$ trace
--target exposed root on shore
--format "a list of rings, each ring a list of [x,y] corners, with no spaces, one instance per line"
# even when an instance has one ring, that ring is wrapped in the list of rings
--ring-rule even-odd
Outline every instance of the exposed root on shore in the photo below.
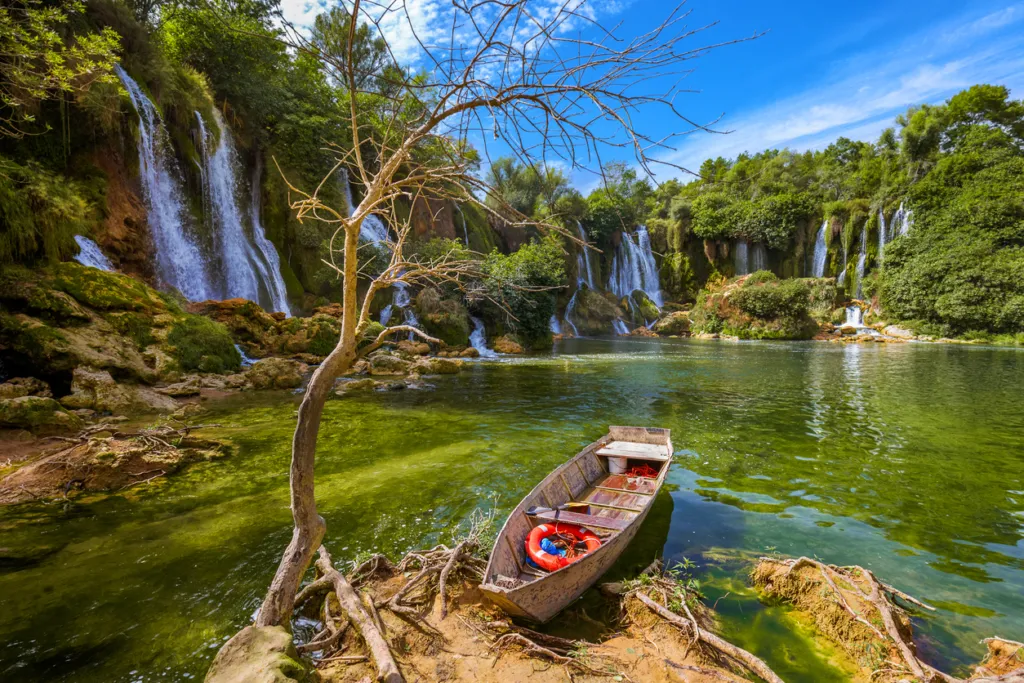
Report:
[[[76,492],[117,491],[162,477],[191,462],[216,458],[228,453],[227,445],[218,441],[196,438],[190,435],[193,430],[220,425],[189,425],[180,421],[139,429],[126,429],[114,422],[89,426],[72,437],[49,437],[67,445],[17,470],[0,481],[0,504],[13,504],[38,500],[66,499]]]
[[[819,631],[842,647],[873,680],[885,683],[911,680],[926,683],[960,683],[964,680],[940,671],[920,659],[914,643],[910,610],[914,608],[931,611],[935,608],[881,581],[869,570],[859,566],[839,567],[808,558],[782,559],[762,557],[753,571],[753,582],[765,595],[792,603],[797,609],[812,615]],[[1010,669],[1021,650],[1020,644],[999,639],[988,639],[990,669],[983,664],[968,681],[1009,681],[1024,683],[1024,659],[1018,659],[1013,674]],[[992,674],[1009,677],[992,678]]]

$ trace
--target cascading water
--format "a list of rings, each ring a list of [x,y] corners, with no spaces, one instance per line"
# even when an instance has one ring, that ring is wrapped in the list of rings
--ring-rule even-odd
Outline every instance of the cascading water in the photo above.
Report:
[[[844,326],[863,327],[863,311],[859,306],[850,306],[845,309],[846,317],[845,316]]]
[[[143,195],[147,210],[147,219],[156,254],[156,269],[158,277],[163,284],[176,288],[188,299],[194,301],[215,298],[217,294],[208,274],[206,261],[194,238],[186,228],[187,213],[183,199],[182,182],[170,148],[169,136],[156,107],[121,67],[117,64],[115,71],[125,88],[139,119],[138,155]]]
[[[578,329],[573,321],[577,300],[580,290],[581,289],[577,288],[570,300],[567,306],[564,318],[566,323],[572,328],[573,334],[575,336],[579,336]]]
[[[816,237],[813,252],[811,273],[812,277],[819,278],[824,277],[827,258],[826,231],[828,226],[827,218],[820,227]]]
[[[653,304],[660,309],[664,303],[659,283],[657,267],[652,250],[648,233],[644,226],[639,226],[634,236],[622,232],[620,243],[613,257],[611,278],[609,284],[610,289],[618,298],[632,298],[633,293],[638,290],[642,291]]]
[[[258,302],[266,308],[291,314],[276,249],[266,237],[259,218],[258,175],[254,180],[250,211],[251,235],[245,228],[245,218],[239,202],[240,187],[238,170],[241,166],[230,132],[219,111],[214,108],[213,115],[219,134],[217,146],[211,151],[211,137],[199,112],[195,113],[200,132],[199,145],[204,161],[204,208],[223,269],[223,294],[225,298],[240,297]]]
[[[587,240],[586,235],[581,223],[577,220],[577,227],[579,238],[583,244],[577,254],[577,284],[585,284],[592,290],[598,290],[591,264],[590,251]]]
[[[837,280],[837,285],[842,286],[845,280],[848,263],[847,248],[845,244],[846,243],[842,243],[843,253],[843,267],[841,271]],[[843,238],[840,238],[841,243]]]
[[[904,204],[902,201],[892,220],[892,227],[896,232],[896,236],[902,236],[907,234],[912,226],[913,222],[913,211],[905,208]]]
[[[878,213],[879,227],[878,249],[877,256],[877,263],[881,264],[883,257],[884,249],[889,239],[887,232],[887,227],[883,211],[880,209]]]
[[[234,344],[235,348],[238,352],[241,358],[241,367],[249,367],[256,363],[258,359],[254,359],[248,356],[244,350],[239,344]]]
[[[862,233],[859,254],[855,272],[857,281],[856,298],[861,299],[863,295],[863,291],[862,286],[865,269],[867,253],[867,224],[866,221]]]
[[[487,348],[484,322],[475,316],[471,316],[471,321],[473,325],[473,330],[470,335],[470,345],[478,351],[480,357],[485,358],[494,358],[499,355],[488,347]]]
[[[749,255],[748,244],[745,240],[741,240],[736,243],[734,259],[735,272],[737,276],[749,274]]]
[[[464,244],[468,249],[469,245],[468,226],[464,215],[458,203],[453,201],[453,205],[455,209],[458,213],[461,220],[463,231],[464,240]]]
[[[755,272],[768,269],[767,254],[765,246],[760,243],[754,243],[752,248],[751,267],[751,272]]]
[[[622,336],[629,335],[630,331],[629,331],[628,327],[622,319],[616,317],[612,323],[614,334]]]
[[[549,328],[552,334],[559,335],[563,334],[561,325],[556,315],[553,313],[549,321]]]
[[[79,253],[73,258],[80,264],[106,271],[113,271],[114,267],[107,257],[103,254],[98,245],[90,239],[81,235],[75,235],[74,238],[79,247]]]

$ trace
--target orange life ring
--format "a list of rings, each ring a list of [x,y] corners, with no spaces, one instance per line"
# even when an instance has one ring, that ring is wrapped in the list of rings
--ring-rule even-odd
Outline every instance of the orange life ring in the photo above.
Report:
[[[600,547],[601,541],[593,532],[583,527],[571,524],[558,522],[551,524],[542,524],[534,528],[527,537],[525,544],[528,557],[541,568],[550,571],[555,571],[570,564]],[[545,551],[541,548],[541,540],[556,533],[570,535],[578,541],[586,543],[586,552],[572,557],[554,555]]]

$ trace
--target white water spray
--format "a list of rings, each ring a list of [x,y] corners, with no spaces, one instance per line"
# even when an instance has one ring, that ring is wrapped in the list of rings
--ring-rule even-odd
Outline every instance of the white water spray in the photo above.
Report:
[[[820,278],[824,277],[827,258],[826,231],[828,226],[828,219],[824,220],[816,236],[813,252],[811,275],[816,278]]]
[[[863,291],[862,286],[865,269],[867,253],[867,222],[865,222],[862,232],[859,255],[856,267],[856,271],[857,286],[855,299],[861,299],[863,295]]]
[[[494,358],[499,355],[489,348],[486,343],[486,336],[485,327],[483,321],[475,316],[471,316],[471,321],[473,325],[473,330],[470,335],[470,345],[478,351],[480,357],[485,358]]]
[[[736,243],[735,247],[734,262],[735,272],[737,276],[749,274],[749,253],[748,244],[745,240],[741,240]]]
[[[614,334],[618,335],[623,336],[629,335],[630,331],[624,321],[620,318],[617,318],[612,321],[613,330]]]
[[[577,220],[577,229],[579,238],[583,243],[577,254],[577,285],[586,284],[588,288],[596,291],[598,288],[591,264],[590,251],[588,244],[586,235],[581,223]]]
[[[156,268],[158,277],[163,284],[176,288],[189,300],[196,301],[213,298],[217,295],[208,275],[206,261],[194,238],[186,228],[187,213],[183,199],[182,182],[172,154],[168,134],[157,109],[137,84],[118,64],[114,69],[125,88],[139,118],[138,154],[143,197],[147,210],[147,219],[156,254]]]
[[[610,289],[618,298],[630,298],[636,290],[642,291],[653,304],[660,309],[664,303],[659,283],[657,267],[652,250],[648,233],[644,226],[639,226],[633,236],[623,232],[620,243],[613,257],[611,278],[609,284]]]
[[[80,235],[75,235],[74,238],[79,247],[79,253],[73,258],[80,264],[106,271],[113,271],[114,267],[110,261],[102,252],[97,244],[87,237]]]
[[[231,133],[218,110],[214,109],[213,116],[219,135],[216,148],[211,150],[212,137],[206,129],[204,120],[199,112],[195,113],[200,133],[200,147],[204,160],[204,208],[221,262],[223,279],[222,291],[225,298],[240,297],[259,303],[267,309],[291,313],[277,253],[273,245],[266,237],[259,218],[258,177],[254,180],[253,194],[250,198],[250,231],[246,230],[246,219],[239,201],[241,190],[238,172],[241,166]]]

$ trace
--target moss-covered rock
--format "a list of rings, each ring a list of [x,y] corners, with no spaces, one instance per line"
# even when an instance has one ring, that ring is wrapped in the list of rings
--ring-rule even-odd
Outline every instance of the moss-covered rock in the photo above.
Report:
[[[514,339],[508,336],[501,336],[494,339],[491,344],[494,351],[503,354],[521,354],[525,352],[525,348]]]
[[[160,412],[172,412],[178,408],[178,404],[172,399],[148,387],[125,383],[117,383],[108,371],[79,367],[74,370],[71,388],[72,393],[60,399],[60,403],[67,408],[92,410],[120,415]]]
[[[462,369],[464,363],[462,360],[449,358],[432,357],[430,358],[423,358],[416,363],[413,369],[424,375],[437,375],[458,374]]]
[[[566,314],[572,321],[578,333],[585,336],[608,334],[612,328],[612,322],[617,318],[623,317],[623,312],[616,303],[597,292],[587,289],[582,289],[576,294],[574,303]]]
[[[678,311],[670,313],[657,321],[654,325],[652,329],[655,333],[661,336],[684,336],[689,334],[690,328],[690,316],[688,311]]]
[[[426,288],[417,295],[415,305],[418,318],[423,329],[429,334],[440,339],[450,346],[465,346],[469,344],[470,320],[468,311],[459,298],[453,296],[444,297],[440,291],[434,288]]]
[[[235,372],[241,367],[241,357],[232,338],[225,327],[201,316],[185,316],[174,324],[167,337],[167,342],[171,348],[170,352],[183,371],[197,371],[214,373]]]
[[[409,361],[394,355],[386,353],[377,353],[370,357],[368,371],[370,375],[378,376],[399,375],[404,375],[412,371],[413,364]]]
[[[205,683],[300,683],[317,679],[309,677],[309,672],[301,662],[290,633],[281,626],[266,627],[247,626],[224,644],[218,652],[205,677]]]
[[[65,410],[58,402],[51,398],[35,396],[23,396],[9,399],[0,399],[0,427],[18,428],[41,432],[64,431],[79,429],[82,425],[81,418]]]
[[[244,374],[252,389],[289,389],[301,386],[305,375],[308,370],[308,366],[301,362],[293,360],[280,358],[268,358],[259,361],[250,367]]]

